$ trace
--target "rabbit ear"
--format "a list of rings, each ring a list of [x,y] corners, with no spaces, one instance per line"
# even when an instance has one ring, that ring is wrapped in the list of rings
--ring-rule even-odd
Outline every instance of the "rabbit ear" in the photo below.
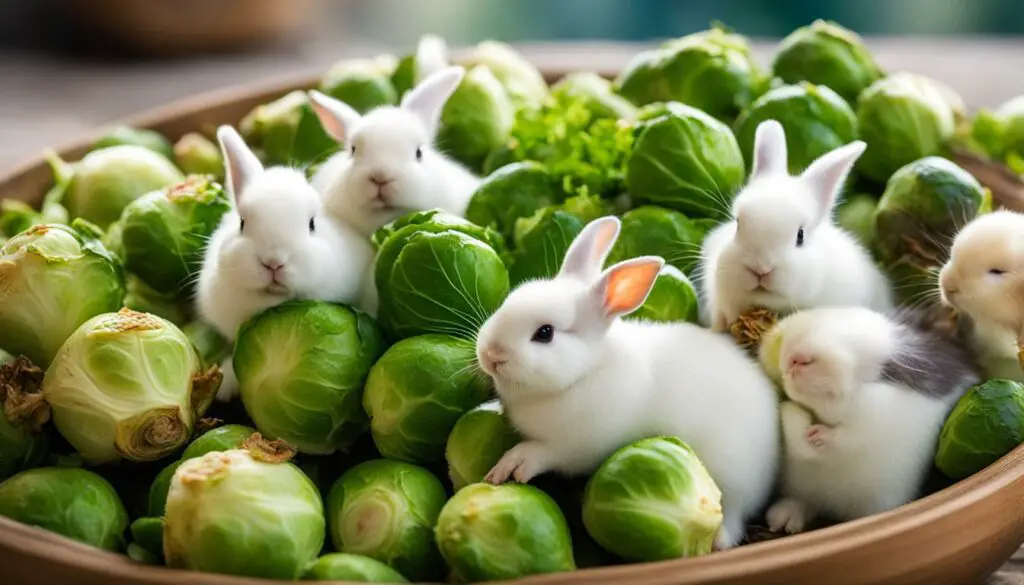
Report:
[[[359,112],[343,102],[312,89],[308,94],[310,106],[316,114],[326,132],[339,143],[343,143],[348,135],[361,118]]]
[[[865,150],[867,145],[862,141],[855,141],[846,145],[833,150],[821,156],[810,164],[801,176],[801,180],[809,187],[817,200],[818,217],[819,221],[829,214],[837,199],[844,182],[851,171],[855,163]]]
[[[610,319],[629,314],[639,308],[646,300],[665,262],[660,256],[644,256],[621,262],[607,269],[595,286],[595,292],[605,317]]]
[[[590,281],[599,275],[605,261],[618,236],[621,224],[619,219],[613,216],[607,216],[592,221],[584,227],[571,244],[565,255],[562,266],[558,274],[559,277],[568,276]]]
[[[751,172],[751,177],[761,175],[787,172],[787,147],[784,129],[777,120],[765,120],[758,125],[755,131],[753,166]]]
[[[225,163],[226,177],[226,186],[237,204],[241,194],[251,182],[253,178],[263,172],[263,165],[234,128],[228,125],[221,125],[217,131],[217,137]]]
[[[435,133],[439,122],[441,112],[445,104],[461,82],[465,74],[465,69],[460,66],[444,68],[429,76],[406,94],[401,101],[402,108],[413,113],[419,117],[432,137]]]

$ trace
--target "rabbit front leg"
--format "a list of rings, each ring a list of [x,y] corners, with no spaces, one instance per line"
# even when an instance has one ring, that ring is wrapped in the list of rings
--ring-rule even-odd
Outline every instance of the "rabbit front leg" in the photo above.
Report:
[[[780,404],[780,413],[787,454],[791,456],[796,456],[800,458],[815,458],[820,454],[819,450],[828,444],[832,437],[834,431],[824,425],[814,423],[811,414],[796,402],[787,401]]]
[[[520,483],[527,483],[536,476],[552,469],[553,457],[551,451],[544,443],[537,441],[524,441],[509,449],[485,477],[484,481],[495,485],[505,483],[510,477]]]

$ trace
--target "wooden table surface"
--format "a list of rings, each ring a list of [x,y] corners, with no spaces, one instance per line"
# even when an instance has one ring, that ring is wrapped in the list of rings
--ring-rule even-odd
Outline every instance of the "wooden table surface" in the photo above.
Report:
[[[0,170],[39,154],[42,148],[71,141],[117,119],[197,93],[284,74],[323,70],[338,58],[369,55],[388,50],[386,46],[350,45],[338,40],[316,39],[304,45],[277,52],[205,58],[201,60],[119,65],[70,61],[30,54],[0,53]],[[962,95],[970,107],[991,107],[1024,92],[1024,39],[869,39],[869,44],[884,67],[891,71],[915,71],[944,81]],[[619,43],[523,44],[520,48],[541,67],[563,70],[618,70],[643,46]],[[1024,548],[987,581],[984,585],[1024,585]],[[768,63],[774,43],[757,41],[754,48],[762,62]]]

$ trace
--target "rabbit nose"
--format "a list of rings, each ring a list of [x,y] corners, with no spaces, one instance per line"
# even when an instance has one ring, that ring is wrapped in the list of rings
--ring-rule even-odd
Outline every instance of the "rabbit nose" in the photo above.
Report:
[[[507,362],[508,358],[504,352],[498,348],[492,347],[488,347],[482,352],[482,356],[489,366],[493,369],[498,366]]]
[[[756,278],[761,279],[768,276],[773,272],[773,268],[761,265],[754,267],[747,267],[748,271],[752,273]]]
[[[814,361],[813,357],[803,354],[797,354],[790,357],[788,367],[789,371],[812,364]]]
[[[370,182],[379,187],[381,187],[391,182],[393,180],[380,173],[373,173],[369,178]]]
[[[268,270],[272,272],[275,272],[281,269],[284,265],[284,261],[274,260],[268,261],[262,261],[262,265]]]

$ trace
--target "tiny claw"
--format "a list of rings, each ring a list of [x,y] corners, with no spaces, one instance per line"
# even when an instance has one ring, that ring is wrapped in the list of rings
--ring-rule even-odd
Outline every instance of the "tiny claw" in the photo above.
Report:
[[[809,427],[805,433],[805,438],[810,445],[816,448],[820,448],[826,445],[831,435],[831,431],[825,425],[815,424]]]

